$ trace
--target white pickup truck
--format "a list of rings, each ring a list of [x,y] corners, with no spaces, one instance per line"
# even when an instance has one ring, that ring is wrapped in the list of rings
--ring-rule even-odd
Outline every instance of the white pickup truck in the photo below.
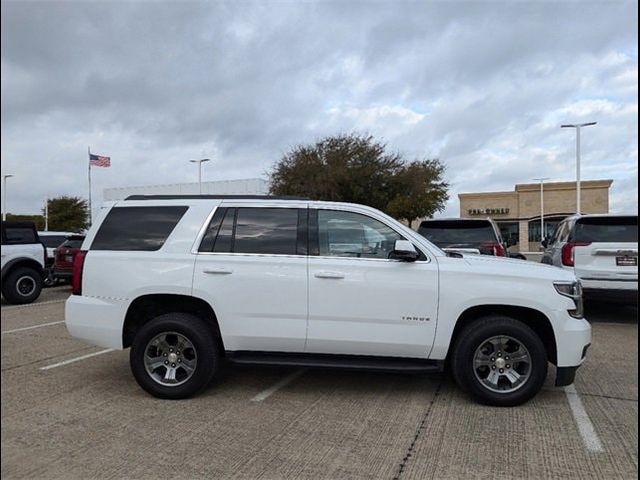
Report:
[[[560,223],[553,238],[546,245],[541,262],[561,267],[573,272],[582,283],[585,299],[601,300],[632,304],[637,303],[638,285],[638,215],[574,215],[567,218]]]
[[[71,335],[105,348],[129,348],[132,373],[142,388],[160,398],[182,398],[195,394],[210,383],[223,360],[246,364],[293,365],[401,371],[419,373],[440,371],[448,361],[457,383],[476,400],[493,405],[518,405],[533,397],[546,381],[548,361],[556,365],[556,386],[571,384],[591,341],[591,327],[583,317],[580,285],[572,272],[531,262],[475,255],[447,254],[422,236],[379,211],[360,205],[286,198],[187,196],[134,196],[104,208],[87,235],[73,265],[72,294],[66,303],[66,325]]]
[[[33,223],[29,222],[12,222],[2,221],[1,237],[2,241],[1,265],[2,295],[8,303],[19,304],[31,303],[37,299],[42,289],[47,254],[45,248],[40,239]]]

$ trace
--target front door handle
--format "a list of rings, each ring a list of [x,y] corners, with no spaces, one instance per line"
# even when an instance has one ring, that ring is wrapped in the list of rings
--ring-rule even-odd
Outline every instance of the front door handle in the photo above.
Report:
[[[217,274],[226,275],[231,274],[234,272],[232,270],[220,268],[208,268],[210,269],[205,269],[204,268],[203,273],[208,274]]]
[[[315,278],[336,279],[342,279],[346,276],[343,273],[337,272],[322,271],[314,274]]]

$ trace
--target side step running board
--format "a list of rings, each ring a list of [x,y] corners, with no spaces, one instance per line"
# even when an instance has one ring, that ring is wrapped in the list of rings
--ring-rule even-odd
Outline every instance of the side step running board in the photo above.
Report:
[[[397,357],[381,357],[350,355],[306,354],[278,353],[268,352],[226,351],[226,358],[233,363],[247,365],[290,366],[314,368],[338,368],[343,369],[411,373],[433,373],[442,372],[444,362],[440,361]]]

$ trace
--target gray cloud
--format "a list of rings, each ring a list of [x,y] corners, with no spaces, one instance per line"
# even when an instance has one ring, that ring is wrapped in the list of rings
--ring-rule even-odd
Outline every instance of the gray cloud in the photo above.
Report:
[[[571,2],[255,2],[2,2],[2,7],[1,55],[2,67],[2,169],[17,176],[11,179],[10,210],[24,213],[37,211],[45,197],[58,194],[86,194],[86,147],[113,157],[112,168],[94,171],[95,197],[103,187],[192,181],[196,173],[186,160],[202,154],[216,159],[204,169],[207,180],[260,176],[291,146],[342,131],[369,132],[410,157],[438,156],[446,163],[453,188],[447,214],[457,214],[457,192],[506,189],[544,173],[558,180],[572,180],[575,171],[572,133],[558,128],[565,121],[598,120],[598,126],[584,132],[584,178],[613,178],[612,211],[637,211],[637,2]]]

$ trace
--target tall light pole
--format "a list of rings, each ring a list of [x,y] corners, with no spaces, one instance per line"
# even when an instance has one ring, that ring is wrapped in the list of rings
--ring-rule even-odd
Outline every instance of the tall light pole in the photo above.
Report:
[[[4,174],[3,177],[3,199],[2,220],[6,222],[7,204],[7,178],[13,177],[15,175],[11,174]]]
[[[540,181],[540,212],[541,238],[541,242],[545,239],[544,231],[544,195],[544,191],[543,184],[544,186],[544,181],[550,179],[549,177],[543,177],[539,178],[535,178],[532,180],[536,180]]]
[[[48,231],[48,197],[45,201],[44,215],[45,223],[44,231]]]
[[[206,162],[211,160],[207,158],[203,159],[195,160],[188,160],[192,163],[198,163],[198,178],[199,190],[199,194],[202,194],[202,162]]]
[[[575,124],[567,124],[561,125],[561,128],[576,128],[576,186],[577,194],[576,203],[577,201],[576,209],[576,213],[581,214],[581,200],[580,167],[580,129],[583,127],[592,126],[597,124],[597,122],[587,122],[589,123]]]

